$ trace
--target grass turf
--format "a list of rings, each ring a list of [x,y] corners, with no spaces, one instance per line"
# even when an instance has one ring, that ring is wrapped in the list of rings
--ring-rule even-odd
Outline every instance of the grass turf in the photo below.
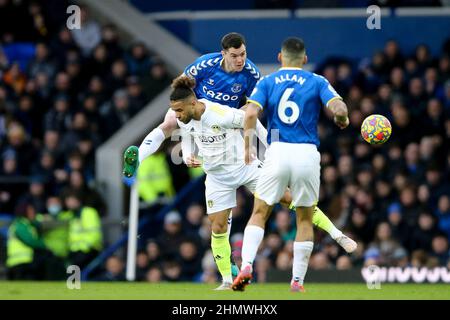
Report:
[[[79,290],[66,288],[66,282],[16,282],[0,281],[0,300],[32,299],[43,300],[51,299],[57,300],[61,299],[68,300],[101,300],[105,299],[124,300],[128,299],[139,300],[267,300],[325,300],[329,299],[340,300],[434,300],[450,300],[450,286],[446,284],[381,284],[381,289],[369,290],[365,284],[355,284],[309,283],[305,285],[307,293],[289,293],[289,285],[285,283],[255,284],[248,286],[245,292],[221,291],[212,291],[217,285],[209,284],[179,283],[160,283],[156,284],[142,283],[83,282]]]

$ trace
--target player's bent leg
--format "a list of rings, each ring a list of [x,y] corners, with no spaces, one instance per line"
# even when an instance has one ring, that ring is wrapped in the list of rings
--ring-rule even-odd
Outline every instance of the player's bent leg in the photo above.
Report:
[[[293,275],[291,283],[291,291],[296,292],[303,292],[305,291],[303,286],[304,278],[306,274],[310,256],[313,249],[313,240],[314,238],[312,222],[313,211],[313,207],[299,207],[296,209],[297,217],[296,221],[297,223],[297,231],[293,251],[294,260],[293,263]]]
[[[357,243],[353,240],[347,236],[342,233],[331,221],[323,212],[323,211],[315,205],[313,216],[313,225],[317,226],[326,232],[329,233],[332,238],[337,241],[340,246],[348,253],[351,253],[355,251],[357,247]]]
[[[231,248],[227,231],[228,227],[228,220],[231,209],[227,209],[215,213],[209,214],[208,217],[212,224],[211,247],[214,258],[222,278],[222,285],[215,290],[227,290],[231,289],[232,279],[231,256]]]

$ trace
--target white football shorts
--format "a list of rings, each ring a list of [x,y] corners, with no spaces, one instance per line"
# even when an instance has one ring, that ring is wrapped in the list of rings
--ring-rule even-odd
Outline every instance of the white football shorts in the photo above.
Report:
[[[287,187],[289,187],[292,195],[292,204],[297,207],[309,207],[315,205],[318,199],[320,184],[320,154],[314,144],[298,144],[278,142],[274,142],[268,148],[265,155],[265,159],[256,188],[255,197],[265,201],[269,206],[279,202],[285,192]]]
[[[245,186],[250,192],[254,193],[260,173],[262,164],[260,160],[255,160],[249,165],[245,165],[240,169],[225,173],[208,173],[205,182],[205,193],[207,209],[207,214],[210,214],[232,208],[236,206],[236,195],[237,189],[241,186]]]

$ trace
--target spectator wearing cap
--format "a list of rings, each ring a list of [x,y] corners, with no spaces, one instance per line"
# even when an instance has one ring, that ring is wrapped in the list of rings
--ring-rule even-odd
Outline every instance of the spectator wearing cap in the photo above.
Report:
[[[170,257],[174,258],[177,254],[180,246],[183,241],[186,240],[186,236],[182,228],[182,219],[180,213],[177,211],[169,211],[164,218],[164,222],[163,229],[162,233],[158,236],[157,241],[161,250],[162,256],[166,259]]]

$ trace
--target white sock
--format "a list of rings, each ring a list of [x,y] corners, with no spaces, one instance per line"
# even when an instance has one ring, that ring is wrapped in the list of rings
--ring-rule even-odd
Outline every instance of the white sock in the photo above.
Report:
[[[222,280],[223,283],[233,283],[232,275],[228,275],[230,276],[224,276]]]
[[[249,225],[245,228],[243,240],[242,255],[241,253],[242,259],[242,263],[241,270],[245,268],[245,267],[249,265],[252,267],[254,261],[260,244],[262,242],[264,235],[264,229],[258,226],[253,225]]]
[[[331,230],[330,231],[330,235],[334,240],[339,237],[343,235],[342,232],[333,225]]]
[[[293,266],[293,276],[292,281],[298,281],[300,285],[303,285],[304,280],[307,270],[310,256],[313,249],[313,241],[303,241],[301,242],[294,242],[293,247],[293,259],[294,257]]]
[[[154,129],[145,137],[145,138],[139,147],[139,162],[140,164],[143,160],[157,151],[165,139],[166,139],[163,130],[158,127]]]
[[[230,237],[230,235],[232,223],[232,211],[230,211],[230,212],[227,223],[227,230],[228,240]]]

